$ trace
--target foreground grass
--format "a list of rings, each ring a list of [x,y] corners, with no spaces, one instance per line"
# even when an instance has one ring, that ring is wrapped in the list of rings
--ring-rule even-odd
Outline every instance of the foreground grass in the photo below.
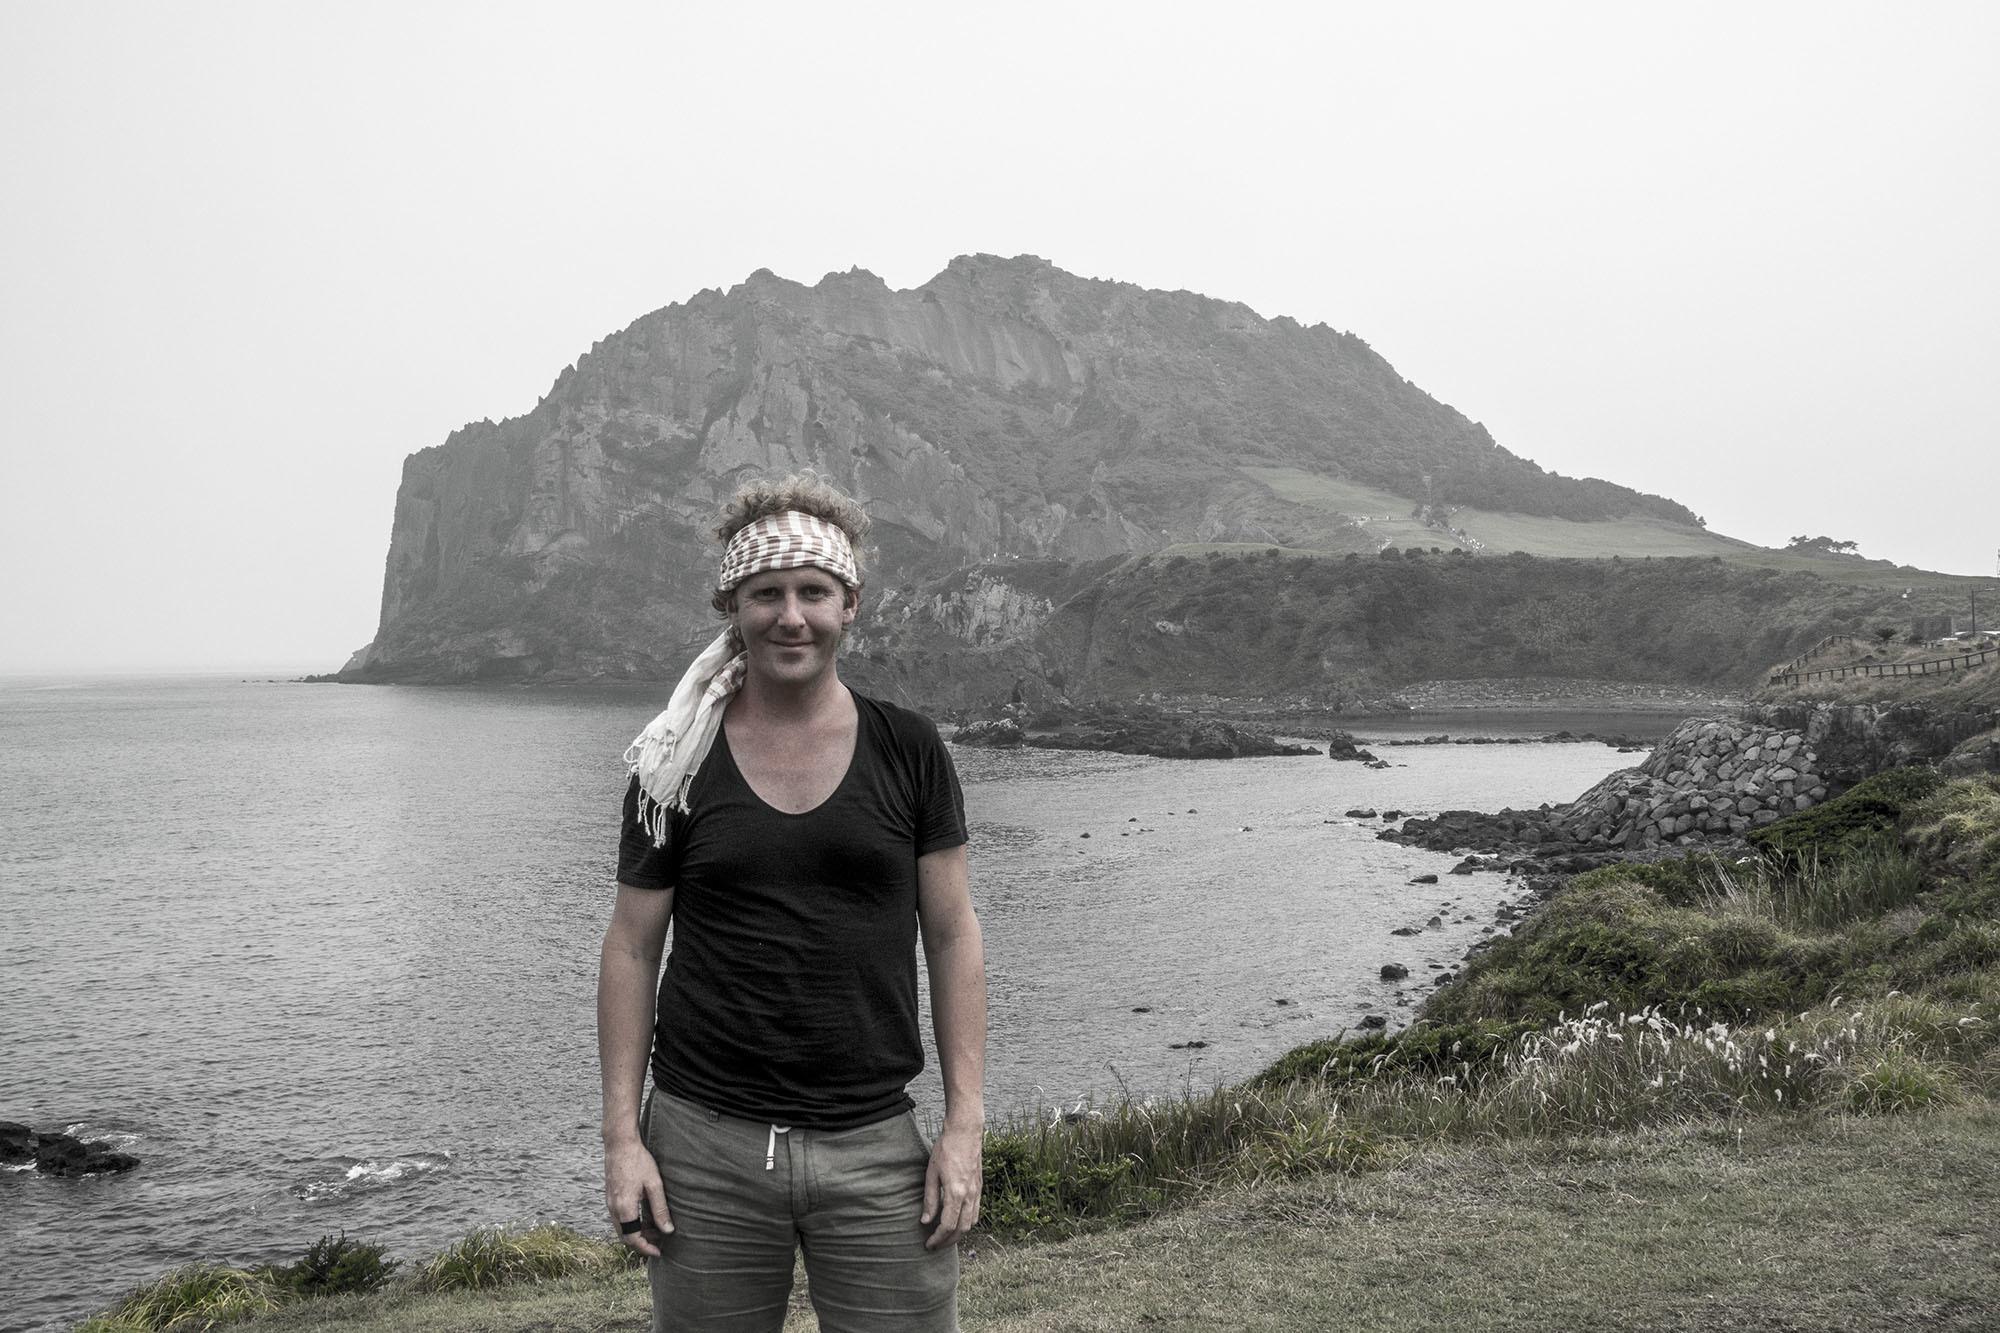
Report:
[[[1478,1331],[1568,1328],[1656,1333],[1724,1327],[1787,1330],[1990,1330],[2000,1293],[2000,1108],[1984,1103],[1911,1117],[1761,1117],[1660,1130],[1437,1148],[1371,1172],[1226,1188],[1139,1225],[1044,1244],[980,1240],[964,1271],[962,1323],[988,1333],[1081,1333],[1118,1330],[1287,1330],[1392,1326]],[[626,1269],[612,1275],[448,1294],[399,1292],[324,1300],[253,1320],[251,1333],[307,1329],[336,1333],[638,1333],[650,1323],[644,1274]],[[801,1298],[787,1333],[817,1327]]]
[[[1999,1109],[1987,1106],[1900,1120],[1771,1118],[1624,1135],[1507,1143],[1427,1152],[1394,1169],[1231,1191],[1135,1228],[987,1256],[967,1271],[966,1325],[999,1333],[1143,1329],[1277,1330],[1395,1326],[1462,1330],[1903,1329],[1990,1329],[2000,1298]]]

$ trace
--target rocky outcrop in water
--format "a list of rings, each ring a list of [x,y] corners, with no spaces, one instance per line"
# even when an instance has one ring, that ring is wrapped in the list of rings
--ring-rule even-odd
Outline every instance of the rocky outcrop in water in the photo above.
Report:
[[[1318,749],[1281,743],[1270,737],[1243,730],[1222,721],[1174,718],[1133,723],[1103,731],[1064,731],[1030,738],[1027,743],[1044,749],[1089,750],[1180,759],[1217,759],[1250,757],[1319,755]]]
[[[1359,762],[1371,767],[1388,767],[1387,763],[1359,745],[1354,736],[1344,731],[1336,731],[1328,734],[1326,755],[1332,761]]]
[[[0,1121],[0,1163],[18,1164],[31,1163],[44,1175],[61,1177],[117,1173],[130,1170],[140,1165],[138,1157],[109,1148],[101,1143],[82,1140],[65,1133],[41,1133],[22,1123]]]
[[[956,744],[989,748],[1027,747],[1060,750],[1096,751],[1181,759],[1222,759],[1248,757],[1317,755],[1317,749],[1281,743],[1266,735],[1217,720],[1137,710],[1094,709],[1084,718],[1057,716],[1033,719],[1019,706],[1007,708],[1000,717],[962,723],[951,737]]]

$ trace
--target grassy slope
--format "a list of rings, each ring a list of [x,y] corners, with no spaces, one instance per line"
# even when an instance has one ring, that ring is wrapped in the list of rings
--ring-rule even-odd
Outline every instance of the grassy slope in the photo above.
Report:
[[[1640,517],[1584,521],[1492,511],[1467,506],[1453,508],[1451,523],[1485,545],[1485,554],[1503,554],[1518,550],[1534,555],[1574,558],[1718,556],[1728,563],[1783,572],[1807,572],[1842,584],[1903,588],[1917,582],[1929,585],[1991,582],[1960,576],[1936,574],[1882,560],[1812,556],[1771,549],[1660,518]],[[1417,501],[1381,488],[1292,468],[1250,467],[1239,469],[1287,501],[1356,519],[1377,542],[1400,548],[1455,545],[1449,533],[1419,523],[1411,515]]]

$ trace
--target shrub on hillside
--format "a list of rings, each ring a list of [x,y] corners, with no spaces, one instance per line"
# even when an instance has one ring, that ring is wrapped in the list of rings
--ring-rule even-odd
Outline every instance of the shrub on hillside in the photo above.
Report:
[[[387,1259],[382,1247],[365,1242],[350,1240],[343,1231],[337,1236],[325,1235],[311,1245],[298,1260],[289,1265],[272,1267],[267,1270],[272,1281],[283,1290],[300,1297],[311,1297],[373,1290],[383,1285],[400,1265],[399,1261]]]
[[[1405,1075],[1436,1076],[1468,1065],[1477,1066],[1491,1062],[1514,1041],[1535,1027],[1531,1023],[1482,1020],[1463,1023],[1422,1021],[1399,1033],[1374,1035],[1351,1041],[1336,1037],[1306,1044],[1286,1053],[1245,1084],[1252,1088],[1274,1088],[1297,1082],[1310,1082],[1331,1090],[1364,1079]]]
[[[1750,833],[1746,841],[1771,856],[1797,865],[1815,857],[1823,861],[1837,859],[1868,844],[1897,837],[1906,813],[1935,792],[1944,780],[1931,768],[1909,767],[1874,774],[1836,798]]]
[[[1605,1001],[1618,1011],[1683,1008],[1742,1018],[1804,1008],[1825,998],[1842,972],[1842,954],[1832,941],[1793,934],[1771,921],[1740,914],[1672,905],[1656,890],[1628,879],[1599,879],[1593,884],[1564,891],[1522,929],[1470,963],[1463,977],[1432,996],[1425,1013],[1438,1022],[1512,1021],[1545,1024]]]

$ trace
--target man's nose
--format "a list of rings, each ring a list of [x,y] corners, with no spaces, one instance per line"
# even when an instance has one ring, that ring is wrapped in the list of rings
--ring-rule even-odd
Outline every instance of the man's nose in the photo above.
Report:
[[[796,593],[786,592],[780,604],[780,622],[786,625],[804,624],[803,603]]]

